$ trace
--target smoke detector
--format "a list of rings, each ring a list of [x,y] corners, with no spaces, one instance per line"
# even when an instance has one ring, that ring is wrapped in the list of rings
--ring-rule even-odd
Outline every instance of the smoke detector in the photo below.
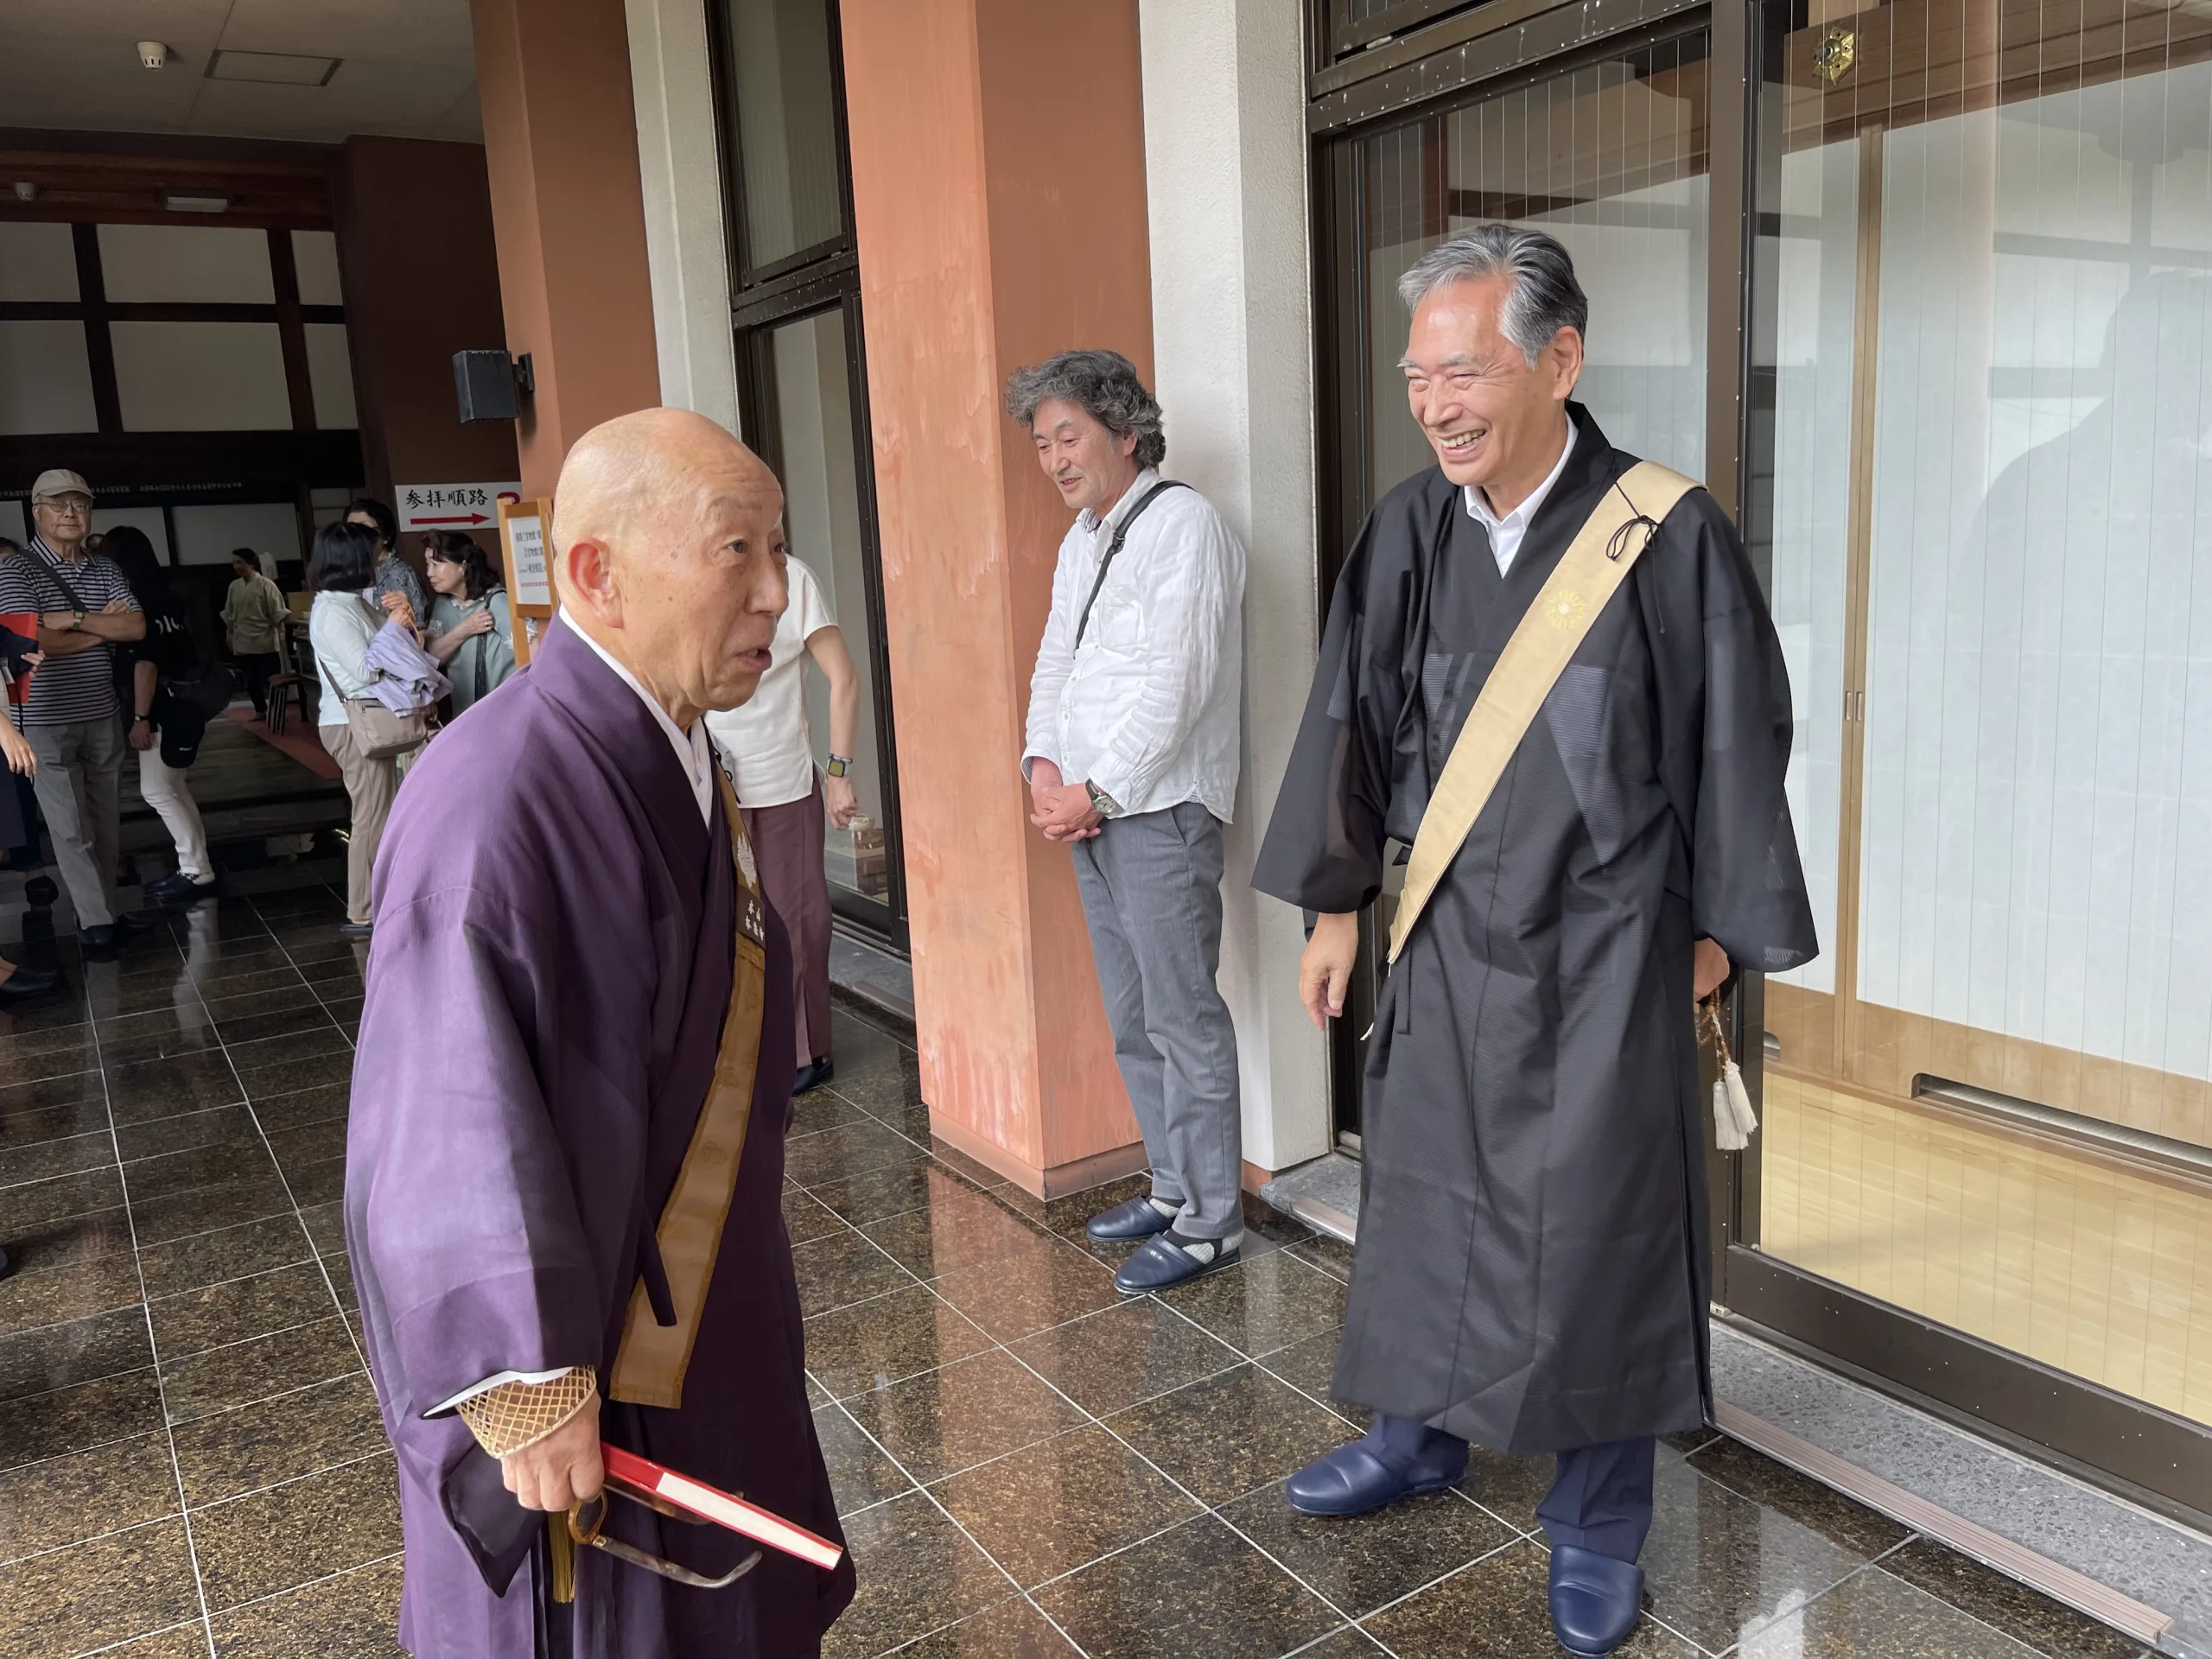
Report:
[[[137,50],[143,67],[151,70],[159,70],[166,66],[170,51],[166,44],[156,41],[143,41],[137,43]]]

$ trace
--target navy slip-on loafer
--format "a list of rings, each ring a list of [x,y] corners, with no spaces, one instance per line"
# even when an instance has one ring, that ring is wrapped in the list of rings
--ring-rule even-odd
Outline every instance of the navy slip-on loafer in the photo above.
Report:
[[[1604,1659],[1624,1642],[1639,1620],[1644,1576],[1640,1567],[1580,1548],[1554,1545],[1550,1554],[1549,1609],[1554,1633],[1562,1648],[1579,1659]]]
[[[1240,1255],[1236,1247],[1223,1248],[1218,1241],[1186,1240],[1179,1243],[1172,1233],[1151,1237],[1124,1261],[1114,1277],[1115,1287],[1122,1294],[1134,1295],[1164,1289],[1234,1263]],[[1186,1243],[1212,1246],[1198,1255],[1184,1247]]]
[[[1448,1489],[1465,1476],[1466,1459],[1464,1443],[1452,1455],[1419,1461],[1403,1471],[1384,1462],[1362,1440],[1344,1445],[1295,1473],[1286,1483],[1285,1496],[1291,1507],[1307,1515],[1338,1517],[1362,1515],[1401,1499]]]
[[[1146,1197],[1136,1197],[1092,1217],[1084,1228],[1089,1237],[1103,1241],[1142,1240],[1167,1230],[1173,1224],[1174,1216],[1162,1214]]]
[[[792,1091],[794,1096],[809,1092],[829,1083],[834,1076],[834,1063],[830,1058],[824,1057],[811,1061],[796,1072]]]

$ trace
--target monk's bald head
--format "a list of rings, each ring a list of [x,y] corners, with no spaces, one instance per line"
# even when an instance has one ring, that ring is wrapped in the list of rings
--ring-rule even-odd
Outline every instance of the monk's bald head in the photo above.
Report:
[[[570,449],[556,489],[553,559],[563,607],[573,620],[634,675],[682,726],[708,710],[734,707],[748,699],[767,663],[775,623],[785,603],[781,490],[770,470],[725,429],[689,411],[658,408],[620,416],[589,430]]]
[[[588,430],[569,450],[556,485],[553,533],[558,549],[586,537],[607,543],[619,557],[664,543],[668,532],[680,533],[721,498],[749,505],[772,500],[780,512],[781,490],[768,467],[733,435],[712,420],[688,410],[658,407],[619,416]]]

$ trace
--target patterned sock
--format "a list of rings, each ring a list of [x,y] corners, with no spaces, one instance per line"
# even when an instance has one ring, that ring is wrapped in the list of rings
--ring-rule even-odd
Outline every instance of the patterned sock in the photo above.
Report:
[[[1205,1265],[1209,1265],[1241,1248],[1243,1234],[1241,1229],[1235,1233],[1220,1240],[1195,1238],[1172,1229],[1165,1236],[1166,1240]]]

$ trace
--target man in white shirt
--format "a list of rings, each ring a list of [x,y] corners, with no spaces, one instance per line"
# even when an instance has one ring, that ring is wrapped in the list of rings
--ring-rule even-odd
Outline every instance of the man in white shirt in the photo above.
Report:
[[[1023,766],[1041,832],[1071,846],[1119,1063],[1152,1164],[1152,1192],[1091,1218],[1091,1237],[1146,1241],[1122,1264],[1115,1282],[1127,1294],[1160,1289],[1234,1261],[1243,1241],[1240,1103],[1234,1027],[1217,985],[1222,912],[1223,826],[1232,816],[1239,759],[1243,550],[1197,491],[1158,477],[1165,450],[1160,407],[1126,358],[1108,351],[1065,353],[1010,378],[1006,407],[1033,436],[1040,465],[1077,516],[1058,553],[1052,601],[1033,679]]]

